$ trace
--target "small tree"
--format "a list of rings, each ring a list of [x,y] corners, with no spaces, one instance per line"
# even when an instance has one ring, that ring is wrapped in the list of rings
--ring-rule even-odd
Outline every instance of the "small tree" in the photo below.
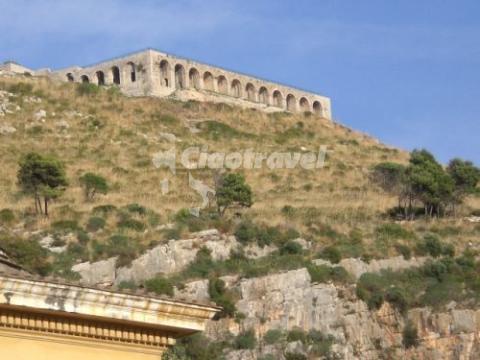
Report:
[[[253,203],[251,187],[246,183],[243,175],[234,173],[230,173],[223,176],[217,181],[216,188],[216,198],[218,213],[223,216],[227,209],[233,207],[251,207]]]
[[[474,166],[472,162],[462,160],[457,158],[450,161],[450,162],[446,170],[453,180],[454,184],[453,204],[454,212],[455,214],[456,205],[461,204],[467,195],[475,192],[477,185],[480,180],[480,169]]]
[[[19,163],[20,168],[17,174],[18,183],[21,189],[24,193],[33,197],[35,202],[35,208],[37,213],[42,212],[47,216],[49,215],[48,209],[48,205],[50,201],[57,198],[62,195],[68,183],[66,177],[64,165],[57,159],[40,155],[36,153],[29,153]],[[43,210],[42,207],[42,197],[43,199]]]
[[[452,200],[454,188],[454,184],[452,179],[442,166],[437,162],[432,154],[425,150],[414,150],[411,155],[410,164],[406,172],[407,180],[407,187],[411,193],[412,198],[416,199],[424,205],[425,216],[442,215],[446,207]]]
[[[94,174],[89,172],[83,175],[79,179],[84,188],[85,200],[88,201],[93,201],[96,194],[107,194],[109,189],[108,184],[105,178],[99,175]]]

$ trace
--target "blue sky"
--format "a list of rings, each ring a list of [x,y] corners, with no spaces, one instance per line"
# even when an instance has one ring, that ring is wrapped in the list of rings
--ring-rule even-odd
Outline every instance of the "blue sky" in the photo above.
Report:
[[[134,1],[112,0],[14,0],[0,0],[0,60],[12,59],[34,68],[44,67],[59,68],[75,64],[84,65],[139,49],[150,47],[308,89],[332,97],[334,119],[348,126],[375,136],[385,143],[407,149],[424,147],[432,151],[443,163],[456,156],[472,160],[480,165],[480,153],[477,147],[480,129],[480,0],[182,0],[138,0]]]

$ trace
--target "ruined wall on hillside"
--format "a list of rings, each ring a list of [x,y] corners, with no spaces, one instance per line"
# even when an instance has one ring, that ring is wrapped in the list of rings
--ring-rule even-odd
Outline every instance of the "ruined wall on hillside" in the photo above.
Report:
[[[248,108],[254,108],[267,111],[287,111],[295,113],[310,112],[331,120],[331,103],[329,98],[306,91],[213,66],[190,60],[153,50],[146,50],[122,57],[102,62],[86,67],[73,67],[54,72],[53,76],[63,81],[78,82],[89,82],[101,85],[116,85],[126,94],[132,96],[148,96],[165,97],[169,96],[184,100],[224,102]]]

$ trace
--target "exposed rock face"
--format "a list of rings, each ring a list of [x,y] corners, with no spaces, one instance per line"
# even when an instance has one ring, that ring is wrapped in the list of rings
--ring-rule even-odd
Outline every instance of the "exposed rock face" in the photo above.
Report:
[[[402,344],[402,333],[406,319],[386,303],[379,311],[369,311],[365,303],[356,297],[354,287],[344,288],[329,284],[311,284],[307,269],[300,269],[294,271],[253,279],[241,280],[236,286],[241,298],[236,304],[238,310],[247,316],[241,326],[230,320],[223,320],[219,323],[210,322],[207,334],[217,339],[220,333],[229,331],[236,335],[242,329],[254,329],[259,339],[270,329],[290,330],[294,328],[299,328],[305,331],[315,329],[334,336],[336,344],[333,348],[336,358],[349,360],[358,359],[452,359],[475,359],[480,358],[479,334],[480,330],[480,311],[452,309],[448,312],[435,314],[429,309],[412,309],[407,316],[418,328],[420,341],[419,347],[405,350]],[[255,359],[261,354],[265,354],[265,347],[253,355],[249,352],[235,351],[228,355],[228,359]],[[283,351],[273,347],[270,351],[278,359],[283,359]]]
[[[343,259],[339,262],[338,266],[344,267],[347,271],[357,279],[361,277],[362,274],[369,272],[375,273],[389,269],[393,271],[397,271],[409,268],[422,266],[428,258],[426,257],[413,258],[406,260],[401,256],[400,256],[387,259],[373,260],[367,263],[357,258],[351,258]],[[323,259],[313,260],[314,264],[320,265],[337,266]]]
[[[89,285],[95,284],[96,285],[110,285],[114,283],[115,279],[116,258],[112,258],[94,263],[89,263],[89,262],[78,264],[72,267],[72,270],[79,273],[81,277],[83,283]]]
[[[386,302],[379,311],[370,311],[365,303],[356,297],[355,285],[339,286],[330,283],[312,284],[308,270],[304,268],[257,278],[241,279],[237,276],[222,277],[228,289],[233,290],[237,296],[236,309],[246,317],[240,322],[230,319],[209,322],[205,335],[216,340],[225,339],[230,334],[236,335],[247,329],[254,329],[260,346],[253,350],[232,350],[225,355],[228,360],[255,360],[267,354],[273,355],[275,359],[284,360],[286,352],[302,353],[308,349],[297,343],[274,345],[265,345],[262,340],[267,331],[273,329],[290,330],[298,328],[307,332],[314,329],[331,336],[336,340],[332,350],[335,359],[355,360],[400,359],[446,360],[451,359],[480,359],[480,311],[457,309],[454,302],[448,305],[448,310],[441,313],[435,313],[425,308],[410,310],[406,316],[400,314]],[[74,266],[73,270],[79,272],[85,284],[118,284],[124,280],[142,281],[160,273],[168,274],[182,270],[194,259],[199,249],[204,246],[211,250],[213,259],[226,259],[238,245],[236,238],[220,235],[215,229],[197,233],[190,239],[174,241],[155,247],[133,262],[131,267],[115,269],[115,258],[92,264],[86,263]],[[409,267],[422,265],[426,258],[405,260],[401,257],[374,261],[368,264],[358,259],[344,259],[339,265],[344,266],[356,279],[366,272],[377,272],[383,269],[400,270]],[[209,301],[208,280],[199,280],[187,284],[181,289],[175,289],[175,297],[196,301]],[[420,341],[417,347],[404,349],[402,332],[407,318],[417,327]],[[250,256],[260,255],[261,251],[269,252],[275,249],[252,249],[248,251]],[[317,264],[333,265],[323,260],[315,260]]]
[[[206,302],[210,301],[209,293],[208,289],[209,285],[209,280],[200,280],[198,281],[191,282],[185,285],[185,288],[181,289],[175,288],[175,292],[174,297],[177,298],[188,299],[186,300],[193,301]]]
[[[105,283],[104,278],[118,285],[123,281],[131,281],[140,282],[154,277],[159,274],[169,274],[181,271],[187,267],[195,258],[197,253],[202,247],[206,247],[211,251],[211,255],[214,260],[223,260],[229,258],[231,251],[238,247],[238,243],[233,236],[221,236],[217,230],[207,230],[192,234],[192,239],[180,240],[171,240],[150,250],[132,262],[131,266],[119,268],[115,271],[114,263],[111,258],[107,261],[109,265],[104,261],[91,264],[89,263],[80,264],[72,268],[73,271],[79,272],[85,284],[94,285],[101,283]],[[96,271],[100,271],[101,275],[95,276]]]
[[[217,230],[207,230],[193,234],[193,239],[181,240],[170,240],[167,244],[157,246],[132,262],[131,266],[118,269],[115,282],[118,284],[122,281],[131,280],[138,282],[151,278],[158,274],[169,274],[183,270],[195,259],[196,255],[200,248],[205,247],[211,251],[211,255],[214,260],[223,260],[229,258],[231,251],[239,246],[235,238],[231,236],[221,236]]]

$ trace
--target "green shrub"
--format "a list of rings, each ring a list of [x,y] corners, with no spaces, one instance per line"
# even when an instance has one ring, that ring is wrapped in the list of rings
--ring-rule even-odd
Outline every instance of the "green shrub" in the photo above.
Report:
[[[287,341],[290,342],[300,341],[305,344],[307,343],[307,334],[302,330],[298,328],[296,328],[289,331],[288,330],[287,337]]]
[[[280,254],[282,255],[291,254],[289,255],[295,254],[299,254],[303,253],[303,249],[301,245],[298,243],[294,241],[289,241],[283,245],[280,250]]]
[[[239,334],[234,340],[232,346],[233,344],[234,349],[241,350],[253,350],[256,346],[257,341],[253,330],[249,330]]]
[[[329,335],[325,335],[321,332],[317,330],[313,329],[308,332],[308,340],[311,346],[310,353],[316,356],[327,357],[327,359],[330,354],[332,345],[334,342],[333,336]]]
[[[409,348],[418,346],[419,341],[418,336],[418,331],[416,327],[411,322],[407,322],[407,323],[404,328],[402,334],[403,339],[402,342],[405,348]]]
[[[362,300],[366,302],[370,310],[379,309],[384,301],[384,293],[385,281],[381,275],[377,274],[369,273],[364,273],[360,278],[357,284],[357,296]]]
[[[271,329],[266,332],[263,338],[264,342],[269,345],[271,345],[279,343],[283,339],[284,335],[282,331],[283,330],[275,329]]]
[[[51,266],[48,261],[48,251],[40,246],[40,245],[37,241],[18,238],[14,238],[0,235],[0,247],[4,249],[9,256],[18,264],[23,267],[28,271],[45,276],[51,271]]]
[[[96,232],[104,228],[106,224],[106,220],[104,218],[100,217],[91,217],[88,221],[87,225],[86,226],[87,231],[92,232]]]
[[[118,286],[119,290],[136,290],[138,287],[136,283],[134,281],[130,280],[128,281],[122,281]]]
[[[257,233],[257,228],[252,222],[247,220],[248,221],[242,221],[238,226],[234,234],[238,241],[244,244],[247,244],[252,242],[256,239]]]
[[[203,335],[201,333],[178,340],[178,345],[183,346],[185,350],[188,360],[220,360],[224,359],[223,352],[225,346],[225,342],[212,342]]]
[[[103,243],[99,243],[94,239],[92,246],[93,256],[95,260],[102,258],[118,257],[116,264],[117,267],[121,267],[129,265],[134,259],[138,256],[142,249],[139,243],[124,235],[117,234],[110,237],[107,242]]]
[[[187,269],[188,275],[190,277],[194,277],[203,278],[207,277],[210,272],[214,267],[214,262],[211,256],[211,252],[207,247],[202,247],[197,253],[195,258],[193,262],[189,266]]]
[[[320,258],[328,260],[332,263],[335,264],[340,262],[342,257],[340,252],[338,248],[334,246],[331,246],[327,247],[319,254]]]
[[[78,95],[83,96],[93,96],[97,95],[100,91],[100,87],[94,84],[90,83],[79,83],[81,84],[77,84],[77,86],[76,91]]]
[[[131,218],[127,217],[123,217],[117,222],[117,226],[120,228],[130,229],[139,232],[143,231],[146,229],[146,225],[142,222],[138,220]]]
[[[90,239],[88,233],[83,230],[78,230],[77,233],[77,240],[78,240],[80,244],[84,245],[88,243]]]
[[[453,245],[442,242],[438,236],[434,234],[425,234],[423,241],[418,244],[416,251],[421,255],[429,255],[435,258],[437,258],[443,255],[453,257],[455,253],[455,249],[454,249]]]
[[[143,206],[136,203],[134,203],[126,206],[126,209],[131,213],[135,213],[141,216],[143,216],[147,214],[147,209]]]
[[[395,307],[399,312],[403,314],[407,311],[408,307],[408,303],[405,292],[401,289],[397,287],[392,287],[388,289],[387,290],[385,294],[385,300],[387,301]]]
[[[234,234],[239,242],[246,244],[256,242],[261,247],[263,247],[271,244],[275,244],[279,246],[282,246],[289,241],[300,237],[300,234],[294,229],[287,229],[286,231],[282,231],[277,227],[262,226],[255,224],[250,220],[243,220],[237,227]]]
[[[93,213],[96,214],[100,214],[103,216],[107,216],[111,213],[115,211],[117,209],[116,206],[108,204],[107,205],[103,205],[97,206],[93,208]]]
[[[225,284],[223,280],[217,278],[215,279],[209,279],[209,294],[212,301],[213,301],[223,309],[219,317],[233,317],[236,312],[236,307],[231,293],[226,290]]]
[[[13,211],[9,209],[3,209],[1,210],[0,211],[0,224],[7,225],[12,224],[15,219],[15,215]]]
[[[340,266],[336,266],[332,267],[325,265],[319,265],[319,266],[310,263],[307,267],[312,281],[314,283],[325,283],[331,281],[342,284],[346,284],[352,281],[351,277],[348,272],[344,268]]]
[[[173,287],[173,285],[170,280],[160,277],[156,277],[145,282],[145,288],[149,291],[153,292],[159,295],[164,295],[173,296],[174,292]]]

